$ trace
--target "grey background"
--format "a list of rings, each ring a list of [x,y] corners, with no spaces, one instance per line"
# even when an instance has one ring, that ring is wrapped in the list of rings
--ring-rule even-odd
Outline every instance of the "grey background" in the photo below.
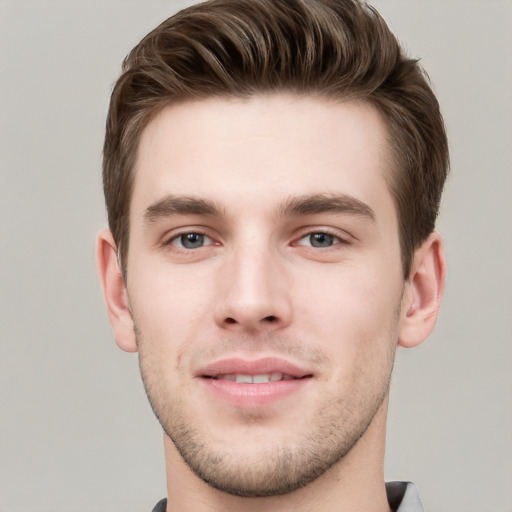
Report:
[[[125,54],[149,29],[189,2],[154,0],[44,0],[0,0],[0,512],[64,512],[148,511],[166,493],[160,430],[146,403],[138,373],[136,357],[122,352],[114,345],[96,276],[94,257],[95,235],[105,222],[100,183],[100,168],[103,127],[109,93]],[[418,484],[428,512],[512,512],[512,153],[512,2],[508,0],[379,0],[374,3],[414,56],[422,56],[443,107],[451,142],[452,173],[447,186],[439,228],[446,240],[449,272],[445,300],[435,334],[419,349],[399,351],[392,388],[386,468],[387,479],[411,479]]]

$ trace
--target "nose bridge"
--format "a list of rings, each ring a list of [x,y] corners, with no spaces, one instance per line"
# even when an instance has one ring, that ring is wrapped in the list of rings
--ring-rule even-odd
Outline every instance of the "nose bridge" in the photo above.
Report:
[[[277,250],[273,249],[267,240],[253,238],[233,247],[229,255],[223,263],[223,269],[219,276],[222,281],[221,290],[218,300],[217,319],[224,328],[254,330],[267,330],[285,326],[289,323],[291,315],[291,307],[286,280],[286,273],[283,266],[282,257]]]

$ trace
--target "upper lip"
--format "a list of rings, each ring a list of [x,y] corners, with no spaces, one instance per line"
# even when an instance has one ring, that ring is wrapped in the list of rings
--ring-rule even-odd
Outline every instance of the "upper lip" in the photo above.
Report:
[[[236,374],[241,375],[261,375],[273,373],[280,373],[289,375],[295,378],[302,378],[311,375],[312,372],[303,369],[287,360],[275,357],[266,357],[254,360],[250,360],[241,358],[228,358],[215,361],[200,369],[196,374],[200,377],[216,377],[220,375]]]

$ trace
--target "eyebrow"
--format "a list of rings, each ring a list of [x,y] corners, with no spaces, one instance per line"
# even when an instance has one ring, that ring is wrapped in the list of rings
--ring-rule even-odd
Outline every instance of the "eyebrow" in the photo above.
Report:
[[[326,213],[351,214],[369,218],[375,220],[374,210],[364,202],[349,195],[341,194],[314,194],[288,198],[277,208],[276,213],[278,217],[287,217],[313,215]],[[192,196],[184,196],[168,195],[151,205],[145,210],[144,219],[149,225],[163,218],[176,215],[196,215],[216,217],[221,217],[223,212],[213,201]]]
[[[277,213],[283,217],[302,216],[329,213],[348,214],[366,217],[374,221],[375,219],[375,214],[372,208],[364,202],[349,195],[343,194],[314,194],[302,196],[293,197],[284,202],[278,209]]]
[[[221,216],[221,212],[217,206],[211,201],[193,196],[184,196],[168,195],[151,205],[145,210],[144,219],[150,224],[162,218],[177,215],[191,215],[214,216]]]

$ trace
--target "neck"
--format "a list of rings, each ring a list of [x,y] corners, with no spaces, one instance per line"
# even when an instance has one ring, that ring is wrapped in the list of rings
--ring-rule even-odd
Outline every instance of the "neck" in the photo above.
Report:
[[[167,512],[184,512],[192,510],[196,512],[250,512],[264,510],[268,512],[312,512],[316,511],[329,512],[390,512],[386,496],[383,471],[387,401],[385,400],[365,433],[346,456],[322,475],[306,486],[296,491],[284,495],[258,498],[248,498],[231,495],[211,487],[196,476],[184,461],[168,436],[164,435],[168,497]]]

